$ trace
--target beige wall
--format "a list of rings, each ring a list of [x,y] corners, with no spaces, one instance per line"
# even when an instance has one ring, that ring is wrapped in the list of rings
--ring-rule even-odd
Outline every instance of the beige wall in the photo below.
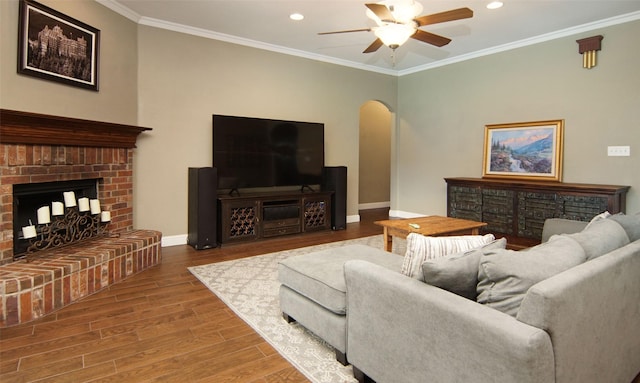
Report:
[[[360,170],[359,175],[359,205],[374,204],[388,204],[390,200],[390,171],[391,149],[391,113],[385,105],[377,101],[368,101],[361,107],[360,112],[359,157]]]
[[[39,0],[40,3],[100,30],[99,85],[99,92],[93,91],[17,74],[17,39],[19,2],[15,0],[0,0],[0,56],[0,108],[8,109],[126,124],[137,124],[137,25],[94,1],[84,0],[79,1]]]
[[[389,105],[396,106],[397,77],[363,71],[138,25],[93,1],[87,0],[68,1],[42,0],[44,4],[101,30],[100,69],[100,92],[95,92],[16,74],[18,0],[1,0],[0,5],[1,37],[0,108],[11,109],[151,127],[153,131],[140,135],[134,161],[134,227],[160,229],[165,236],[182,235],[187,233],[187,167],[211,166],[211,117],[213,113],[319,122],[325,123],[325,163],[329,166],[347,166],[349,171],[347,204],[347,215],[357,218],[358,190],[358,154],[352,147],[358,143],[359,106],[371,99],[378,99]]]
[[[138,141],[139,151],[145,154],[135,160],[136,188],[135,205],[136,209],[135,226],[161,229],[166,236],[184,234],[187,230],[187,167],[211,166],[212,138],[211,114],[222,114],[317,122],[325,123],[325,163],[329,166],[348,166],[347,216],[357,216],[358,192],[358,151],[353,148],[358,143],[359,107],[369,99],[377,99],[395,107],[397,84],[397,77],[368,72],[168,31],[141,25],[139,29],[139,124],[154,128],[153,133]]]
[[[0,107],[4,108],[152,127],[153,131],[140,135],[135,155],[134,227],[162,230],[166,237],[187,233],[187,167],[211,166],[211,117],[212,113],[325,122],[326,165],[349,167],[347,215],[357,217],[359,158],[354,146],[358,144],[359,108],[368,100],[380,100],[397,114],[397,127],[392,133],[392,211],[426,214],[445,214],[446,202],[444,176],[480,176],[484,124],[562,118],[566,120],[564,181],[571,182],[604,183],[632,185],[628,198],[628,212],[640,211],[638,156],[640,152],[640,77],[636,69],[640,54],[636,46],[640,28],[638,21],[408,75],[398,78],[138,25],[91,0],[45,0],[41,2],[101,30],[100,91],[95,92],[16,74],[18,0],[1,0],[0,5]],[[582,69],[575,39],[603,33],[604,38],[598,66],[591,70]],[[606,157],[606,145],[631,145],[632,157]]]
[[[640,33],[640,20],[624,24],[425,71],[400,78],[398,94],[398,173],[399,195],[392,203],[392,210],[424,214],[446,214],[446,183],[442,178],[460,176],[481,177],[484,125],[488,124],[556,119],[565,119],[564,182],[628,185],[632,187],[627,197],[627,213],[640,212],[640,83],[638,37]],[[598,65],[590,70],[583,69],[576,39],[603,34],[602,51],[598,52]],[[628,157],[607,157],[608,145],[630,145],[632,156]]]

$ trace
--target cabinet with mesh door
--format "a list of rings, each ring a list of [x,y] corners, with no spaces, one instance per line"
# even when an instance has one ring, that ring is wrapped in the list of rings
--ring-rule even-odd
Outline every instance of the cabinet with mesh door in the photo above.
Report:
[[[251,193],[235,195],[218,195],[218,237],[221,244],[250,241],[265,238],[302,233],[319,230],[326,230],[330,228],[331,216],[330,202],[332,192],[317,192],[283,192]]]

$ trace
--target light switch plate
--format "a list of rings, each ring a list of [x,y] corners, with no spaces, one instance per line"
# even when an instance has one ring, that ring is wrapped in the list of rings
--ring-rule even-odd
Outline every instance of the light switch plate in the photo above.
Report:
[[[630,146],[608,146],[608,156],[630,156]]]

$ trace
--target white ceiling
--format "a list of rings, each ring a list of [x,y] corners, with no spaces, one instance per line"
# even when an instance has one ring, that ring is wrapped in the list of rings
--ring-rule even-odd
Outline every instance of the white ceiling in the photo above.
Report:
[[[421,29],[451,38],[452,42],[440,48],[412,39],[395,51],[383,46],[375,53],[366,54],[360,53],[376,39],[372,31],[319,36],[318,32],[365,28],[376,26],[366,15],[364,3],[374,1],[354,0],[95,0],[138,23],[294,55],[385,73],[401,75],[474,57],[565,36],[577,34],[589,38],[588,31],[602,27],[640,19],[640,0],[503,0],[504,6],[496,10],[486,9],[487,0],[419,0],[424,8],[423,14],[430,14],[468,6],[474,11],[474,18],[436,24]],[[289,19],[289,13],[298,12],[305,16],[304,20],[296,22]],[[602,45],[604,50],[608,41],[605,35]],[[578,55],[578,44],[574,47]]]

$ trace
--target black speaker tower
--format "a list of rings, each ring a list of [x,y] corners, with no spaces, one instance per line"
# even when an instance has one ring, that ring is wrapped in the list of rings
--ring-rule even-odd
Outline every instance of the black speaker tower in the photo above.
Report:
[[[217,169],[213,167],[204,167],[200,168],[188,168],[188,232],[187,243],[198,250],[216,247],[217,243],[216,230],[217,226]]]
[[[347,191],[347,167],[343,166],[337,166],[333,167],[324,167],[323,172],[322,191],[333,191],[331,199],[331,228],[334,230],[342,230],[346,229],[346,213]]]

